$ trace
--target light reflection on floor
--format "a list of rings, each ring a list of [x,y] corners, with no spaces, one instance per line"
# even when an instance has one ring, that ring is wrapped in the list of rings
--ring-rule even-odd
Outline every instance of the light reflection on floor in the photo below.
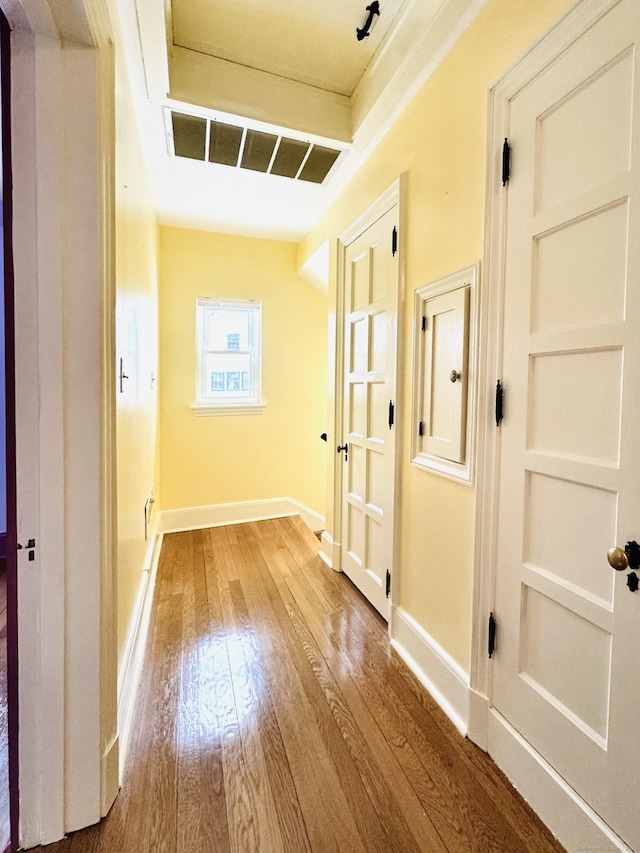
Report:
[[[193,646],[183,649],[181,719],[178,728],[179,749],[200,746],[210,741],[228,741],[240,736],[244,728],[253,723],[259,717],[261,696],[264,688],[251,632],[219,630],[207,637],[202,638]]]

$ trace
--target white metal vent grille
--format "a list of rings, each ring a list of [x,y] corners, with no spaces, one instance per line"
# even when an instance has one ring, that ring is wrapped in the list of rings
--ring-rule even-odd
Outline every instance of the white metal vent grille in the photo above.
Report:
[[[222,122],[215,119],[170,110],[170,135],[175,156],[321,184],[326,180],[343,151],[304,140],[285,137],[278,134]]]

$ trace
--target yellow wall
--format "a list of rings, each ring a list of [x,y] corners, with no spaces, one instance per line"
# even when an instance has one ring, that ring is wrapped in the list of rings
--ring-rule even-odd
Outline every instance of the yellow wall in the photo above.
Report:
[[[120,667],[128,632],[131,627],[149,543],[144,538],[144,504],[152,487],[157,492],[157,381],[152,388],[152,373],[157,377],[157,225],[151,192],[146,174],[129,85],[122,55],[118,49],[116,58],[116,368],[122,356],[126,375],[123,394],[116,387],[117,435],[117,524],[118,546],[118,646]]]
[[[318,437],[326,428],[326,349],[327,299],[296,274],[297,245],[207,232],[160,227],[161,475],[163,510],[290,496],[324,516],[325,508],[325,445]],[[263,414],[201,417],[191,412],[195,391],[195,308],[197,296],[261,300],[263,317],[263,399],[267,406]]]
[[[474,519],[474,489],[417,469],[409,464],[411,387],[411,336],[414,288],[480,260],[483,249],[484,184],[487,90],[496,80],[571,4],[566,0],[491,0],[427,82],[337,200],[300,246],[298,263],[302,264],[327,237],[334,238],[403,172],[407,173],[407,229],[405,234],[407,287],[404,310],[405,358],[403,433],[401,508],[400,605],[465,668],[469,667],[470,649]],[[330,457],[328,492],[333,492]],[[329,299],[335,301],[335,280]]]

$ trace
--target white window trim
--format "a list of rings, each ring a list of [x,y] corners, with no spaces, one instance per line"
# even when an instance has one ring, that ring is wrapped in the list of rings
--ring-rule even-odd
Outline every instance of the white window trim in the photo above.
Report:
[[[226,398],[217,403],[198,399],[202,381],[202,339],[201,316],[200,308],[210,306],[221,308],[228,307],[232,308],[253,307],[258,310],[258,320],[254,327],[254,333],[258,342],[253,346],[257,353],[257,358],[254,366],[258,391],[257,396],[261,399],[262,392],[262,303],[255,300],[236,300],[211,297],[196,297],[196,400],[191,407],[192,413],[200,417],[262,414],[267,405],[260,399],[245,401]]]
[[[417,467],[467,485],[472,485],[475,459],[475,423],[477,372],[477,292],[479,269],[479,264],[475,264],[418,288],[414,291],[414,332],[412,398],[411,464]],[[423,357],[423,341],[421,327],[424,302],[433,297],[465,286],[469,287],[469,315],[468,368],[469,378],[467,390],[466,442],[465,463],[457,463],[419,450],[418,423],[420,419],[421,397],[421,372]]]
[[[258,403],[237,404],[231,405],[221,404],[217,405],[193,404],[191,410],[195,416],[211,416],[234,415],[239,415],[262,414],[266,407],[266,403],[262,402]]]

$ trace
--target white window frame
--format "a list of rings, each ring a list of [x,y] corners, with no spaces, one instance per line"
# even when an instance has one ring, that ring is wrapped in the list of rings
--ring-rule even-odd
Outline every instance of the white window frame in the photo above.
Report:
[[[193,414],[199,416],[262,414],[266,406],[261,397],[262,328],[262,303],[254,300],[234,300],[211,297],[196,297],[196,373],[195,380],[196,400],[192,407]],[[249,352],[251,356],[251,372],[254,379],[253,393],[249,399],[239,399],[235,397],[220,398],[216,401],[206,394],[205,358],[206,354],[205,341],[205,325],[204,320],[207,310],[211,308],[245,310],[252,312],[251,345]]]

